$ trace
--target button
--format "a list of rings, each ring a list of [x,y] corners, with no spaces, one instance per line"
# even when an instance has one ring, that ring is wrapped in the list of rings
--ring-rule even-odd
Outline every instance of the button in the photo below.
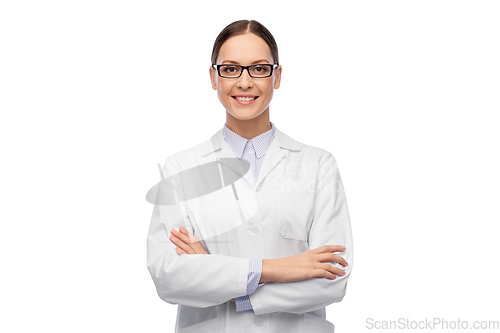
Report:
[[[248,154],[251,155],[253,154],[253,151],[248,151]]]
[[[253,225],[250,230],[254,233],[256,233],[260,230],[259,229],[257,225]]]
[[[256,317],[254,320],[255,325],[260,326],[263,324],[263,319],[259,317]]]
[[[247,147],[251,147],[252,145],[253,144],[249,141],[248,143],[247,141]]]

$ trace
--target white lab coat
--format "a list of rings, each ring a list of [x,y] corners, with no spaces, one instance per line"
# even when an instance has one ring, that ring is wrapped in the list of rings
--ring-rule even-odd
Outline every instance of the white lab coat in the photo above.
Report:
[[[160,298],[166,302],[178,305],[176,332],[182,333],[205,332],[280,332],[295,333],[308,331],[318,333],[334,332],[334,325],[326,319],[325,306],[341,301],[346,293],[347,282],[353,266],[353,242],[347,203],[336,161],[329,151],[297,142],[276,128],[275,136],[265,156],[255,185],[249,181],[250,171],[234,183],[238,201],[231,185],[206,195],[181,202],[176,206],[155,205],[147,238],[147,265]],[[346,246],[346,251],[338,253],[350,264],[345,270],[347,274],[334,280],[318,278],[286,283],[268,282],[249,296],[253,310],[236,312],[235,304],[230,299],[246,295],[250,258],[273,259],[287,257],[328,244]],[[163,174],[167,177],[187,169],[225,158],[236,158],[225,139],[221,129],[208,140],[192,148],[181,151],[168,157],[163,167]],[[182,225],[199,239],[209,254],[177,254],[169,237],[171,228],[178,229]]]

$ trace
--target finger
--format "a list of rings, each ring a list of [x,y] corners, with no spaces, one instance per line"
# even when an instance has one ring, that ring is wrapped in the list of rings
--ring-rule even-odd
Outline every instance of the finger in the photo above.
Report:
[[[340,276],[344,276],[346,273],[345,271],[338,267],[334,266],[331,264],[319,264],[321,265],[317,268],[321,268],[330,272],[336,275]]]
[[[339,255],[338,255],[331,253],[321,253],[316,255],[316,258],[318,262],[330,262],[332,261],[340,264],[345,267],[349,266],[348,265],[347,261],[342,257]]]
[[[192,234],[186,229],[182,227],[179,228],[179,229],[183,234],[187,236],[189,240],[192,245],[195,244],[199,244],[199,240]]]
[[[188,236],[177,230],[173,229],[171,229],[171,233],[176,237],[186,244],[189,245],[191,245],[191,243]]]
[[[325,245],[312,250],[310,250],[314,253],[319,254],[317,253],[332,252],[342,252],[346,249],[345,246],[339,245]]]
[[[208,254],[200,243],[186,228],[181,227],[179,228],[180,232],[174,229],[171,230],[172,234],[173,234],[185,244],[180,246],[186,249],[184,250],[190,254]]]
[[[179,228],[179,229],[182,233],[188,237],[190,244],[190,245],[197,254],[208,254],[207,252],[197,238],[186,229],[182,227]]]
[[[207,252],[201,243],[195,238],[195,239],[191,241],[191,246],[195,251],[198,254],[208,254]]]
[[[185,235],[185,234],[174,229],[170,231],[179,239],[185,244],[183,247],[189,254],[195,254],[206,253],[203,248],[202,246],[200,251],[200,247],[196,245],[198,244],[192,242],[189,236]],[[190,248],[185,248],[185,247],[189,247]],[[187,231],[185,228],[184,231],[185,229],[187,233]]]
[[[187,254],[187,253],[178,247],[175,248],[175,249],[178,254]]]
[[[169,238],[172,242],[183,250],[188,254],[195,254],[194,250],[187,244],[178,238],[172,235],[170,235]]]
[[[172,229],[172,233],[178,238],[191,247],[195,252],[196,253],[198,253],[199,247],[199,241],[191,234],[190,234],[188,230],[182,227],[179,228],[180,232],[174,229]]]
[[[327,270],[320,268],[314,270],[314,277],[317,277],[322,278],[320,277],[327,278],[332,280],[336,279],[337,275],[334,274]]]

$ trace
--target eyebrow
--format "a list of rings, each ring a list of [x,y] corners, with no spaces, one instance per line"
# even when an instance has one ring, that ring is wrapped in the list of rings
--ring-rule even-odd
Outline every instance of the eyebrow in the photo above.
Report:
[[[250,64],[255,64],[263,62],[269,63],[270,62],[266,59],[261,59],[254,61]],[[239,64],[239,62],[232,60],[224,60],[222,63],[222,64],[228,62],[226,63]]]

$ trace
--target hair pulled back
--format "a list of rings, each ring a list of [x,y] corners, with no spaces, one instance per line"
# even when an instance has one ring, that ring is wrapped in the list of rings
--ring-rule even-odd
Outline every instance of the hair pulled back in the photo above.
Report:
[[[261,38],[266,42],[270,49],[275,64],[279,64],[279,60],[277,43],[272,35],[267,28],[257,21],[253,20],[240,20],[232,23],[225,27],[220,33],[217,37],[214,43],[211,59],[212,65],[215,65],[221,46],[230,38],[239,35],[247,33],[252,33]]]

